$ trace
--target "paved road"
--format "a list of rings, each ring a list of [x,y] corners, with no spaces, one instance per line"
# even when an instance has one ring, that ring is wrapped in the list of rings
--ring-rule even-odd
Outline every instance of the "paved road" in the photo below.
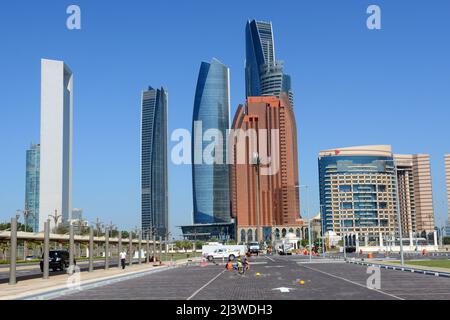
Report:
[[[412,299],[450,299],[450,279],[390,270],[381,269],[381,290],[374,290],[366,288],[366,281],[369,276],[366,272],[367,268],[362,266],[325,260],[316,260],[310,264],[304,257],[257,257],[252,259],[251,270],[242,276],[230,271],[225,271],[222,265],[210,265],[205,267],[195,266],[181,267],[174,269],[83,291],[79,293],[58,297],[62,300],[100,300],[105,299],[120,300],[151,299],[174,300],[275,300],[316,300],[324,299],[389,300]],[[276,288],[289,288],[289,292],[281,292]],[[300,284],[299,280],[305,281],[304,285]]]

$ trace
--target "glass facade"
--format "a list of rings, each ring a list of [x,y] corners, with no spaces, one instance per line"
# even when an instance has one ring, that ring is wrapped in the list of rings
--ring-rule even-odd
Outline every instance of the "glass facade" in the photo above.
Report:
[[[374,156],[355,156],[325,156],[319,158],[320,201],[323,214],[323,232],[334,231],[338,233],[343,232],[391,232],[388,227],[392,228],[395,210],[395,170],[392,157]]]
[[[229,128],[230,99],[229,90],[229,69],[214,58],[211,63],[202,62],[200,69],[194,104],[192,146],[192,164],[194,224],[219,223],[229,223],[231,219],[230,208],[229,181],[229,170],[226,159],[227,151],[226,135]],[[216,130],[221,133],[221,144],[216,141],[212,154],[221,155],[211,164],[207,164],[202,157],[198,160],[198,154],[202,155],[204,150],[211,145],[212,141],[203,141],[204,133],[211,129]]]
[[[158,236],[165,236],[168,231],[168,187],[167,146],[168,98],[167,92],[163,88],[159,89],[150,88],[142,93],[142,117],[141,140],[141,177],[142,191],[141,202],[142,228],[145,233],[150,228],[156,231]]]
[[[35,232],[39,232],[39,212],[40,168],[40,145],[33,145],[30,149],[26,151],[26,184],[25,199],[25,210],[28,210],[27,225],[27,231],[31,231],[30,228]]]
[[[272,25],[270,22],[264,22],[252,20],[247,22],[246,31],[246,66],[245,70],[246,86],[246,97],[257,96],[275,96],[279,97],[281,92],[286,92],[293,107],[293,94],[291,88],[291,80],[290,76],[283,73],[283,62],[276,61],[274,45],[274,41]]]
[[[188,240],[197,241],[210,241],[214,240],[219,241],[227,241],[231,239],[235,239],[235,223],[215,223],[213,224],[205,224],[197,225],[181,226],[183,237]]]

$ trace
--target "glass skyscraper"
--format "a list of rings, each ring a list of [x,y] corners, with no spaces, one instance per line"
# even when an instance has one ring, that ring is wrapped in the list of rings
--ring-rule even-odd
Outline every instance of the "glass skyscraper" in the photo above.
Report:
[[[157,236],[165,236],[168,231],[168,168],[167,164],[168,112],[168,94],[163,88],[159,89],[150,88],[142,93],[141,153],[141,182],[142,190],[141,201],[142,229],[146,235],[148,231],[156,232]]]
[[[264,22],[253,20],[247,22],[246,31],[246,66],[245,70],[246,86],[246,97],[257,96],[275,96],[280,97],[281,92],[285,92],[288,96],[291,104],[293,107],[293,94],[291,88],[291,80],[290,76],[283,73],[283,62],[276,60],[274,40],[272,24],[269,22]]]
[[[38,144],[36,145],[32,145],[30,149],[26,151],[26,179],[25,202],[25,210],[28,210],[27,224],[27,231],[30,231],[29,227],[35,232],[39,232],[39,210],[40,168],[40,145]]]
[[[229,168],[226,160],[227,152],[226,135],[229,128],[230,98],[229,68],[216,59],[212,59],[211,63],[202,62],[199,73],[194,104],[192,146],[192,163],[194,224],[228,223],[231,221],[230,210],[229,179]],[[212,163],[205,163],[202,154],[214,141],[202,141],[206,133],[211,132],[211,129],[221,133],[221,144],[216,141],[215,149],[211,152],[216,160]]]

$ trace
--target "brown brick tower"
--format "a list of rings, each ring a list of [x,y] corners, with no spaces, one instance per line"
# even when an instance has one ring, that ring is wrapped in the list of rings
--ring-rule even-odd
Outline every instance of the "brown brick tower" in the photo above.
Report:
[[[271,96],[267,97],[248,97],[246,106],[239,106],[234,119],[230,137],[231,187],[232,215],[237,221],[238,236],[246,232],[248,241],[256,240],[258,224],[260,228],[260,233],[264,240],[272,239],[275,228],[281,227],[294,229],[303,224],[300,218],[298,161],[297,148],[297,131],[294,113],[291,107],[287,96],[283,93],[280,98]],[[259,155],[262,163],[259,167],[254,164],[255,152]],[[259,210],[259,220],[257,215]]]

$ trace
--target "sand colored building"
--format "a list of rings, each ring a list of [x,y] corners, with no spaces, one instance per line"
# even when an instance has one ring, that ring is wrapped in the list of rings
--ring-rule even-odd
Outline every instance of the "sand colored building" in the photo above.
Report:
[[[429,154],[416,154],[412,155],[393,155],[397,165],[397,169],[399,188],[399,201],[402,225],[402,230],[404,235],[415,234],[426,234],[434,232],[435,223],[434,222],[434,216],[432,186],[430,158]]]

